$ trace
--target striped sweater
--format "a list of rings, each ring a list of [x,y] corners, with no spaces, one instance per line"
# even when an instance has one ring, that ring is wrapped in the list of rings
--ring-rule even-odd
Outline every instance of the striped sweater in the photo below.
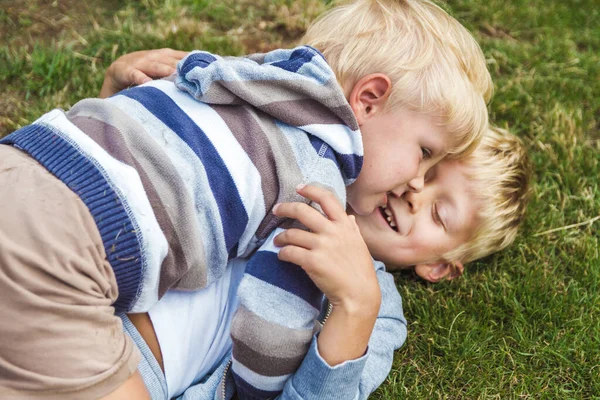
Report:
[[[309,347],[322,295],[300,267],[279,261],[273,239],[287,224],[270,212],[277,202],[306,201],[294,192],[297,184],[317,184],[332,190],[345,205],[345,187],[356,179],[362,164],[362,142],[356,120],[328,64],[317,50],[305,46],[290,50],[281,50],[244,57],[222,57],[204,52],[193,52],[180,62],[176,76],[122,91],[109,99],[86,99],[76,104],[67,114],[57,109],[3,139],[3,143],[16,145],[30,154],[81,197],[94,217],[120,288],[116,309],[144,313],[168,290],[198,290],[219,279],[231,257],[250,257],[247,269],[239,290],[240,304],[232,324],[233,358],[232,369],[241,399],[269,398],[281,391],[287,378],[294,372]]]

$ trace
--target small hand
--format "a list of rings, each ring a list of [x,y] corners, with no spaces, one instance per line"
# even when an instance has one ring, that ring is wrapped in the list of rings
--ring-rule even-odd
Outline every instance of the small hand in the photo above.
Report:
[[[153,78],[160,78],[168,76],[175,72],[177,63],[188,54],[187,52],[175,50],[168,48],[154,50],[147,50],[134,52],[121,56],[110,65],[105,74],[105,78],[103,84],[99,97],[102,98],[108,97],[128,87],[141,84],[149,81]]]
[[[299,194],[319,204],[326,216],[305,203],[281,203],[274,210],[274,215],[298,220],[311,231],[292,229],[287,230],[275,238],[275,245],[282,247],[278,255],[281,260],[291,262],[302,267],[317,286],[327,297],[335,309],[342,309],[349,313],[375,318],[379,310],[381,295],[372,259],[353,216],[348,216],[340,203],[330,191],[314,186],[305,186],[297,190]]]

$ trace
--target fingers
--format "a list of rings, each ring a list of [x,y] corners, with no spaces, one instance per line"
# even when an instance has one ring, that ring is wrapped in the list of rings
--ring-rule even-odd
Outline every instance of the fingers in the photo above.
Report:
[[[296,191],[303,196],[319,204],[329,219],[333,221],[336,221],[347,217],[344,207],[335,196],[332,192],[320,187],[309,185],[304,186],[299,186]]]
[[[153,62],[140,66],[140,70],[146,74],[155,78],[160,78],[168,76],[175,72],[176,62],[174,65],[166,63],[160,62]]]
[[[184,51],[176,50],[168,48],[163,48],[156,51],[159,52],[166,57],[169,57],[177,60],[178,61],[180,60],[188,54],[188,52]]]
[[[314,234],[300,229],[296,229],[292,228],[294,229],[289,229],[281,233],[275,237],[274,242],[275,246],[282,247],[292,245],[300,247],[307,249],[311,249],[315,247],[317,240],[318,240]]]
[[[130,54],[136,57],[132,59],[133,63],[129,64],[146,75],[153,78],[162,78],[171,75],[176,71],[176,67],[179,61],[189,53],[185,52],[166,48],[163,49],[142,51]],[[137,85],[146,81],[134,81]],[[142,79],[141,74],[139,79]]]
[[[156,50],[152,50],[145,54],[146,58],[160,63],[175,68],[178,62],[188,54],[188,52],[180,51],[167,48]]]
[[[278,254],[278,258],[283,261],[289,262],[297,265],[304,269],[310,264],[309,260],[312,256],[310,251],[301,247],[289,245],[281,249]]]
[[[274,207],[273,212],[276,215],[280,217],[288,218],[297,220],[310,230],[316,232],[321,232],[328,222],[327,218],[314,208],[306,204],[295,202],[293,203],[284,203],[278,204]]]
[[[152,79],[143,72],[139,70],[135,69],[131,72],[131,77],[130,81],[131,83],[127,86],[134,85],[140,85],[147,82],[151,81]]]

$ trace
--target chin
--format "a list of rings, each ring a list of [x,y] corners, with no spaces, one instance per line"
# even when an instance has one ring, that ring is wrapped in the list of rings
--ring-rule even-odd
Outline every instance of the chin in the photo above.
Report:
[[[362,217],[368,216],[374,212],[376,208],[372,207],[367,208],[359,204],[357,207],[352,207],[351,209],[353,213],[354,214],[360,216],[364,216]]]

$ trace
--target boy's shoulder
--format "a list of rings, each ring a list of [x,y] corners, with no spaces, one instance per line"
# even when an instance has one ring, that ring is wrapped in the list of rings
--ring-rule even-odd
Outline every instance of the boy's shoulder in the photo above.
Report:
[[[224,57],[201,51],[195,51],[179,63],[175,85],[198,101],[214,106],[241,106],[247,111],[260,111],[257,118],[268,118],[277,126],[277,134],[286,137],[286,143],[293,148],[306,147],[314,149],[319,157],[329,159],[335,163],[344,177],[344,184],[348,185],[357,177],[362,164],[363,148],[357,121],[333,72],[319,51],[309,46],[300,46],[293,49],[278,49],[267,53],[238,57]],[[326,183],[330,181],[317,172],[317,182]],[[302,158],[308,154],[294,152],[295,158]]]

